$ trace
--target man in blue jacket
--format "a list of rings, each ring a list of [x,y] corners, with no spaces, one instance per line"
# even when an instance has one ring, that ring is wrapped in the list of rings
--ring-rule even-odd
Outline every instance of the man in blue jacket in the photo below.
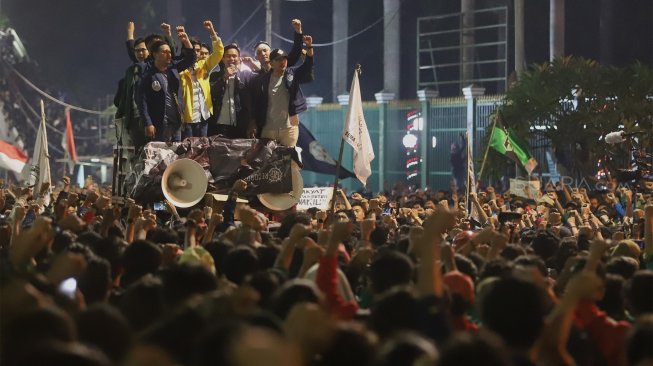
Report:
[[[145,136],[156,141],[176,142],[181,140],[181,113],[180,106],[184,104],[180,99],[182,94],[179,73],[195,64],[196,54],[186,32],[179,32],[178,36],[183,46],[182,51],[182,58],[174,61],[171,47],[164,41],[156,41],[150,47],[153,64],[145,73],[139,85],[137,96],[137,103],[140,115],[145,125]]]
[[[304,39],[307,51],[305,61],[299,66],[288,67],[288,56],[282,49],[275,49],[270,54],[270,71],[258,76],[252,83],[253,118],[248,127],[248,136],[273,139],[286,146],[295,146],[298,138],[299,114],[307,109],[306,101],[299,85],[313,81],[313,56],[312,37],[307,35]]]

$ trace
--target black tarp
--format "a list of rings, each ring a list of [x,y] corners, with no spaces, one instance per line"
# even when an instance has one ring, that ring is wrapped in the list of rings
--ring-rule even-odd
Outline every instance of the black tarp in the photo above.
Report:
[[[292,191],[291,161],[299,162],[294,148],[280,145],[273,141],[265,139],[260,140],[250,139],[229,139],[217,136],[205,138],[189,138],[179,143],[152,142],[147,144],[135,160],[133,170],[126,179],[127,192],[136,200],[140,202],[162,201],[161,178],[167,166],[175,160],[186,158],[196,161],[204,168],[209,183],[207,192],[226,194],[236,179],[243,179],[249,183],[244,195],[251,196],[262,193],[283,193]]]

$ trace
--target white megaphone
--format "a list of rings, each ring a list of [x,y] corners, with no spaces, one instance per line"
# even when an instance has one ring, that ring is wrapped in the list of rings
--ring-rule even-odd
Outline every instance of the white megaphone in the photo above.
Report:
[[[205,171],[201,165],[195,161],[190,159],[180,159],[171,163],[166,169],[162,177],[161,184],[162,191],[166,199],[172,203],[175,207],[185,208],[193,206],[202,200],[207,190],[208,182]]]

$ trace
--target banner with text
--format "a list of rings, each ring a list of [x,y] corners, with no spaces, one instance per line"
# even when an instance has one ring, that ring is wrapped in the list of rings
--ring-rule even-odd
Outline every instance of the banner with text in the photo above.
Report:
[[[541,188],[541,184],[539,180],[528,180],[514,179],[510,178],[510,193],[513,195],[524,198],[535,199],[539,198],[539,193]]]
[[[316,187],[314,188],[304,188],[301,197],[297,206],[297,210],[301,210],[304,211],[312,207],[316,207],[321,210],[325,210],[329,209],[329,204],[333,195],[333,187]]]

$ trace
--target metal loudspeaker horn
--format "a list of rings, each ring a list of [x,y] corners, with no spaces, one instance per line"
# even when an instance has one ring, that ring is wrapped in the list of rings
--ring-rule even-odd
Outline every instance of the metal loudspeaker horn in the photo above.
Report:
[[[161,188],[163,193],[167,200],[177,207],[184,208],[190,207],[196,204],[202,200],[207,190],[208,182],[205,171],[201,165],[195,161],[190,159],[179,159],[170,164],[164,172],[161,182]]]

